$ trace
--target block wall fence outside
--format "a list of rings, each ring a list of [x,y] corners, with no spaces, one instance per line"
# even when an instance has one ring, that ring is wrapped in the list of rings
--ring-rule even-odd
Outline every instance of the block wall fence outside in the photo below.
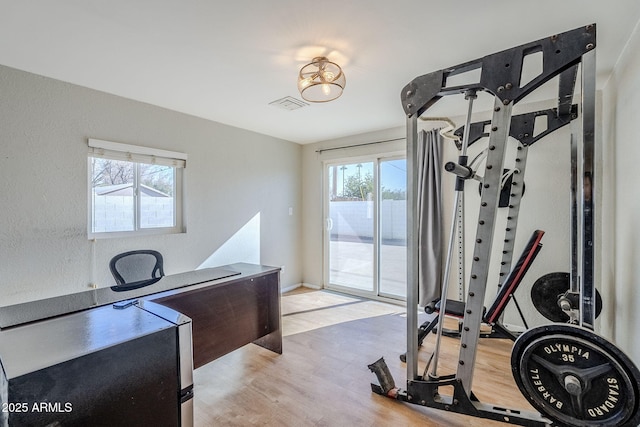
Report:
[[[133,196],[96,196],[94,199],[93,219],[95,232],[124,231],[133,229],[134,219],[134,201]],[[172,227],[174,222],[173,219],[174,201],[172,197],[142,197],[141,202],[141,215],[140,222],[141,228],[164,227]]]
[[[374,205],[372,201],[335,201],[330,203],[330,218],[332,222],[332,239],[339,238],[351,238],[361,240],[372,240],[374,227]],[[406,200],[383,200],[380,207],[381,224],[380,235],[382,242],[406,242]]]

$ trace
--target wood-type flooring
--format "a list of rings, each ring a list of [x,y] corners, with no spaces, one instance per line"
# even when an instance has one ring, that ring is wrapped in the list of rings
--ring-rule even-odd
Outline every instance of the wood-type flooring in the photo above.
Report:
[[[398,387],[406,388],[406,366],[398,359],[406,345],[406,312],[402,306],[351,297],[326,291],[308,290],[301,288],[282,296],[283,355],[278,355],[251,343],[194,371],[195,427],[224,426],[289,426],[294,427],[317,426],[415,426],[478,427],[503,426],[507,424],[404,403],[371,393],[370,383],[378,381],[366,366],[384,356]],[[473,390],[480,401],[510,408],[532,411],[513,380],[510,365],[511,340],[481,339],[476,363]],[[455,372],[458,352],[458,339],[443,337],[443,348],[438,371],[440,375]],[[423,370],[435,344],[435,335],[430,334],[419,353],[420,365],[418,369]]]

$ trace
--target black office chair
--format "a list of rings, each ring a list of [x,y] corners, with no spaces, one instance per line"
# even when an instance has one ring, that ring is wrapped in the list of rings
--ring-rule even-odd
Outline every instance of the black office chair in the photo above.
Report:
[[[109,266],[117,285],[110,288],[114,291],[121,292],[139,288],[153,284],[157,282],[164,276],[162,255],[158,252],[154,250],[136,250],[119,254],[111,259]]]

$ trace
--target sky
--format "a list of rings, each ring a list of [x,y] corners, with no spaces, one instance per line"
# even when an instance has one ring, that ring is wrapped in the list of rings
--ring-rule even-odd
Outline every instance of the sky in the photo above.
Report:
[[[392,190],[406,190],[406,159],[397,159],[395,160],[384,160],[380,162],[381,167],[381,184],[385,189]],[[345,180],[349,177],[359,174],[364,177],[367,173],[373,175],[374,162],[362,162],[360,163],[351,163],[335,166],[338,174],[338,182],[342,182],[343,176]],[[340,185],[338,185],[338,192],[340,192]],[[343,170],[341,167],[347,167]]]

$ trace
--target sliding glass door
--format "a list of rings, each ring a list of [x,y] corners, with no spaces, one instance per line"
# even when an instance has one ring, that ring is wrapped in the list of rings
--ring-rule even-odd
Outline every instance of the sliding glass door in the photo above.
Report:
[[[406,298],[407,256],[406,236],[407,232],[406,213],[406,159],[399,159],[383,160],[379,161],[380,191],[380,217],[379,222],[380,226],[379,253],[379,294],[394,297]]]
[[[374,234],[375,230],[374,189],[374,162],[365,162],[363,163],[346,163],[329,166],[328,171],[328,208],[327,227],[329,247],[329,284],[335,286],[349,288],[366,292],[374,292]]]
[[[356,294],[404,299],[406,295],[406,161],[402,158],[373,158],[355,162],[339,162],[327,164],[325,168],[325,215],[326,219],[325,234],[325,287]]]

